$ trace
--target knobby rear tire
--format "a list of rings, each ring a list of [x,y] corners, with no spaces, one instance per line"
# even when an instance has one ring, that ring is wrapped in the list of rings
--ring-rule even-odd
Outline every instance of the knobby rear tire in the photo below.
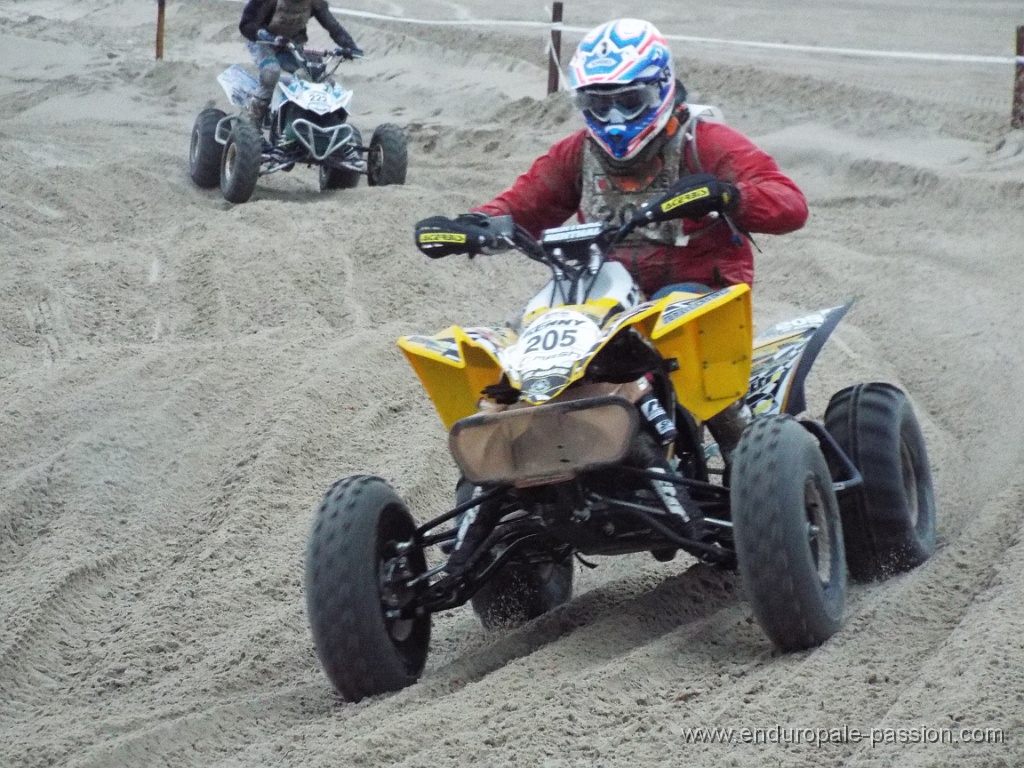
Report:
[[[509,562],[472,596],[471,604],[482,625],[489,630],[514,627],[538,617],[569,601],[573,593],[574,566],[571,559],[561,563],[533,563]],[[461,480],[456,491],[456,504],[461,504],[469,500],[473,492],[473,485]]]
[[[321,164],[319,168],[319,184],[321,192],[337,189],[350,189],[358,187],[362,173],[344,168],[334,168]],[[359,130],[352,126],[353,133],[352,144],[362,146],[362,138]]]
[[[370,186],[383,186],[395,184],[404,184],[406,180],[408,159],[406,137],[401,128],[395,124],[385,123],[376,127],[371,138],[367,160],[368,166],[368,182]]]
[[[851,578],[860,581],[880,580],[919,566],[931,557],[936,547],[936,513],[931,471],[923,435],[909,399],[901,390],[887,383],[873,382],[853,386],[836,393],[830,401],[825,417],[825,427],[864,477],[863,486],[845,494],[839,499]]]
[[[226,115],[221,109],[209,108],[200,112],[196,118],[191,134],[189,158],[190,177],[197,186],[204,189],[212,189],[219,184],[223,148],[215,139],[217,123]]]
[[[569,560],[562,563],[533,564],[529,563],[509,563],[471,598],[472,607],[484,627],[489,630],[514,627],[538,617],[569,601],[573,591],[573,562]]]

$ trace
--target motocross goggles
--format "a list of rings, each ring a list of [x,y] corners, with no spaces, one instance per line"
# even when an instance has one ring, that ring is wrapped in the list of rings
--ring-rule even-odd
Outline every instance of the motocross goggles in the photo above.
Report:
[[[657,108],[662,102],[662,88],[660,82],[635,82],[624,86],[611,88],[592,87],[588,89],[575,91],[573,97],[574,104],[579,109],[587,112],[598,121],[605,123],[624,123],[637,118],[650,108]]]

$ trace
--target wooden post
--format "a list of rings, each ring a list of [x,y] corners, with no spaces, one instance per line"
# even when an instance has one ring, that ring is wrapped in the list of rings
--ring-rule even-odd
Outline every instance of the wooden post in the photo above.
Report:
[[[164,40],[165,3],[165,0],[157,0],[158,13],[156,37],[156,60],[163,60]]]
[[[1024,128],[1024,26],[1018,26],[1016,32],[1016,50],[1015,83],[1011,121],[1012,128]]]
[[[561,24],[563,17],[563,2],[554,2],[552,8],[552,18],[551,45],[549,51],[549,67],[547,92],[549,95],[559,91],[561,52],[561,30],[558,28]]]

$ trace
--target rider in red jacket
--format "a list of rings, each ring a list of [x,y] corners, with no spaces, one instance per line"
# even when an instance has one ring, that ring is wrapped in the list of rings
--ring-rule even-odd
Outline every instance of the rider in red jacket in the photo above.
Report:
[[[689,111],[684,86],[675,77],[670,53],[663,37],[651,24],[630,18],[604,24],[585,37],[570,64],[570,81],[587,127],[553,145],[508,189],[475,211],[491,215],[508,215],[536,236],[542,229],[559,226],[574,214],[582,222],[613,219],[621,223],[635,208],[664,191],[682,176],[704,173],[718,177],[733,198],[715,216],[640,232],[611,257],[628,267],[648,297],[670,284],[697,282],[713,289],[754,280],[753,254],[747,233],[783,234],[801,228],[809,215],[805,198],[795,183],[782,173],[773,159],[739,132],[722,123],[707,121]]]
[[[590,211],[583,210],[584,182],[594,187],[599,199],[605,187],[637,189],[639,199],[648,199],[664,189],[652,185],[665,160],[659,152],[638,167],[634,165],[586,173],[584,169],[590,156],[605,151],[587,128],[556,143],[506,190],[489,202],[473,210],[490,215],[508,215],[537,237],[543,229],[559,226],[574,214],[581,222],[612,216],[621,221],[635,207],[627,201],[617,211],[614,202]],[[709,173],[737,187],[738,203],[730,214],[740,232],[782,234],[801,228],[808,215],[806,200],[797,186],[781,172],[773,159],[740,133],[724,124],[691,119],[685,102],[676,107],[661,134],[666,140],[687,129],[693,139],[684,138],[681,174]],[[741,283],[752,284],[754,274],[753,255],[749,238],[734,233],[722,217],[699,221],[684,220],[681,228],[685,243],[660,241],[647,237],[625,242],[611,257],[629,268],[648,297],[669,284],[698,283],[714,288]]]
[[[649,299],[659,298],[674,290],[702,292],[753,281],[754,267],[749,232],[781,234],[803,227],[808,214],[806,199],[795,183],[782,173],[773,159],[734,129],[691,112],[682,83],[675,76],[670,52],[663,36],[647,21],[621,18],[598,27],[582,39],[570,65],[569,78],[575,104],[581,111],[586,127],[555,144],[505,191],[469,214],[458,217],[486,232],[488,217],[507,215],[537,237],[543,229],[560,226],[573,216],[583,223],[601,221],[623,224],[640,207],[670,190],[693,193],[688,205],[692,216],[635,229],[610,256],[628,269]],[[742,399],[706,421],[729,467],[732,454],[752,413]],[[486,516],[479,520],[469,512],[446,568],[453,574],[496,521]],[[690,502],[677,512],[684,517],[692,538],[701,539],[703,520]],[[441,255],[433,242],[417,241],[427,255]],[[667,509],[679,505],[676,493],[663,491]]]
[[[671,54],[663,35],[649,22],[629,18],[611,21],[591,31],[581,41],[570,64],[569,78],[575,105],[581,110],[586,127],[553,145],[511,187],[473,212],[485,215],[508,215],[537,237],[543,229],[559,226],[574,215],[582,222],[603,221],[626,222],[637,208],[691,177],[695,189],[708,186],[712,196],[701,201],[702,210],[713,210],[710,215],[653,225],[635,231],[610,256],[630,271],[648,298],[659,298],[676,289],[701,292],[754,281],[754,261],[749,233],[783,234],[801,228],[809,215],[806,200],[798,186],[780,170],[774,159],[735,129],[690,112],[684,86],[675,76]],[[742,400],[707,422],[727,462],[750,415]]]

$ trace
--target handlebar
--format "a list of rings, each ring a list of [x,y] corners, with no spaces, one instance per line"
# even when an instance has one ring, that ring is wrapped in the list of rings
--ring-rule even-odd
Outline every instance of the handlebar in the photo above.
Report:
[[[348,60],[359,58],[364,58],[364,54],[362,50],[358,48],[347,48],[339,46],[332,49],[322,49],[305,47],[300,49],[290,42],[289,44],[292,48],[305,54],[324,58],[333,57],[337,57]]]
[[[613,248],[639,227],[683,218],[700,219],[706,216],[724,217],[736,235],[737,231],[724,208],[727,199],[716,189],[721,186],[717,178],[708,174],[696,174],[680,178],[669,190],[641,206],[626,220],[618,224],[598,222],[546,231],[539,241],[528,231],[515,224],[510,216],[488,216],[478,212],[459,215],[454,220],[441,216],[430,217],[416,224],[416,242],[421,251],[432,258],[461,253],[471,256],[515,248],[530,258],[566,272],[571,271],[570,262],[584,265],[588,269],[595,269],[607,259]]]
[[[301,59],[317,58],[321,60],[335,58],[350,60],[364,57],[364,51],[357,47],[350,47],[337,46],[331,49],[312,48],[296,44],[290,40],[279,37],[272,40],[257,39],[257,42],[272,44],[277,49],[290,52]]]

